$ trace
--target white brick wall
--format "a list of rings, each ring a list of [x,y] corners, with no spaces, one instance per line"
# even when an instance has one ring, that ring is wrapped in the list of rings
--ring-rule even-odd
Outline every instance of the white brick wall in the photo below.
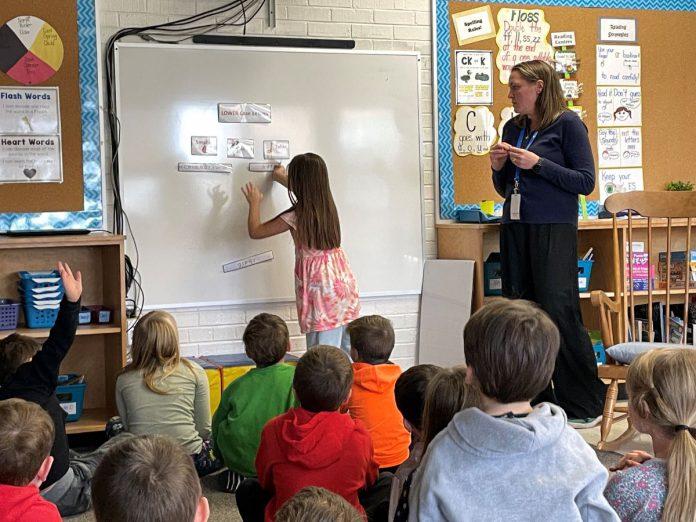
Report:
[[[425,253],[427,257],[436,257],[436,247],[433,160],[432,62],[431,55],[432,40],[431,0],[276,0],[276,28],[268,27],[265,7],[261,9],[258,17],[247,26],[247,35],[305,36],[355,39],[357,49],[420,51],[421,55],[421,117],[423,148],[423,182],[425,233]],[[294,303],[274,303],[267,306],[202,308],[172,310],[179,325],[183,352],[188,355],[243,352],[241,336],[247,322],[256,314],[265,311],[278,314],[288,322],[292,338],[292,351],[300,354],[305,348],[304,336],[300,335]],[[147,25],[179,18],[223,5],[224,0],[96,0],[103,44],[118,28]],[[419,316],[419,296],[398,298],[367,299],[362,302],[363,314],[381,314],[392,320],[396,331],[396,345],[392,359],[405,368],[415,363],[417,332]],[[241,34],[241,28],[224,29],[227,34]]]

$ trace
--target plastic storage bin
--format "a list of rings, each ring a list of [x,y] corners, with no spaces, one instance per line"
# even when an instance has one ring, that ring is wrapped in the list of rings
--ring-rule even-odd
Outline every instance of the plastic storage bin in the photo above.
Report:
[[[70,422],[79,420],[83,412],[84,396],[87,383],[63,384],[79,377],[73,374],[59,375],[58,380],[58,385],[56,388],[56,395],[59,401],[61,408],[68,414],[65,421]]]
[[[17,327],[19,313],[20,303],[9,299],[0,299],[0,330],[15,330]]]
[[[592,268],[593,260],[578,260],[578,287],[580,292],[584,292],[588,291],[590,284],[590,280]]]
[[[51,328],[55,322],[64,292],[63,284],[58,271],[36,272],[22,271],[18,273],[20,282],[19,287],[24,309],[25,320],[28,328]]]
[[[484,263],[484,295],[489,296],[498,296],[502,295],[502,276],[501,269],[500,254],[496,252],[490,254]]]

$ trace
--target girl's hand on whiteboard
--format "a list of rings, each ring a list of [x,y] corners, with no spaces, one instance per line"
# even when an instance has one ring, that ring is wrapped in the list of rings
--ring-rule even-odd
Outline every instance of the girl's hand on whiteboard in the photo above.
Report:
[[[247,201],[250,206],[255,205],[259,205],[263,197],[263,195],[253,183],[249,181],[249,183],[242,187],[242,191]]]
[[[502,170],[509,156],[508,151],[509,145],[501,142],[493,146],[490,150],[490,156],[491,166],[493,170],[498,171]]]
[[[525,149],[509,146],[509,157],[513,164],[523,170],[530,170],[539,160],[539,156],[536,154]]]
[[[273,181],[277,182],[286,187],[287,189],[288,183],[288,179],[285,167],[281,165],[276,165],[273,170],[272,177]]]

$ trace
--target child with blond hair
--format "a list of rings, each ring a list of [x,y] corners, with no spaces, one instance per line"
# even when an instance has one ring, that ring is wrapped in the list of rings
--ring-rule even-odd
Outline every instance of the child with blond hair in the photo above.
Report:
[[[135,325],[131,351],[132,360],[117,378],[116,387],[116,400],[118,412],[125,430],[135,435],[154,434],[168,435],[176,440],[193,459],[198,475],[203,476],[220,469],[222,463],[214,457],[211,439],[211,420],[208,379],[204,371],[199,365],[180,356],[178,330],[174,316],[164,311],[152,311],[141,318]]]
[[[630,364],[627,379],[627,390],[629,398],[629,415],[633,425],[638,431],[649,435],[652,440],[654,457],[646,452],[631,452],[622,458],[605,491],[607,499],[623,521],[646,521],[683,522],[696,521],[696,351],[682,348],[653,350],[641,355]]]

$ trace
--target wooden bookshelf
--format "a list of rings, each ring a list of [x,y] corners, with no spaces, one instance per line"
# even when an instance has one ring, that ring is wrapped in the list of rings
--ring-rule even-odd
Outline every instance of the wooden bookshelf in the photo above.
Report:
[[[62,236],[0,237],[0,298],[19,300],[17,285],[19,271],[45,271],[55,269],[59,260],[67,262],[74,272],[79,270],[82,274],[83,284],[82,305],[104,305],[112,311],[111,323],[79,325],[74,342],[60,369],[60,373],[84,374],[86,383],[83,412],[80,420],[66,424],[66,430],[69,434],[101,431],[110,417],[116,414],[115,393],[115,381],[126,360],[125,276],[124,259],[124,236],[93,232],[87,235]],[[0,331],[0,338],[6,337],[15,331],[42,341],[49,335],[49,329],[32,329],[24,327],[23,313],[20,313],[20,324],[16,330]]]

